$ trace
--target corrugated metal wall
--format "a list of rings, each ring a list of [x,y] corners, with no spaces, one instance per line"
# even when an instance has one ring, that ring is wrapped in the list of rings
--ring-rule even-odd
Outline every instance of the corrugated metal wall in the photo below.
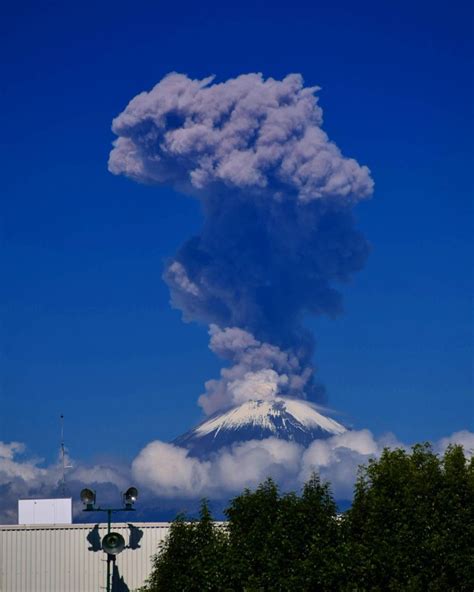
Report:
[[[0,526],[0,592],[97,592],[106,588],[106,555],[99,547],[101,539],[107,531],[106,525],[94,528],[93,524],[74,524],[70,525],[34,525]],[[132,528],[123,523],[114,523],[111,530],[121,533],[130,548],[126,548],[116,559],[113,587],[113,592],[131,592],[142,585],[150,572],[152,555],[157,551],[159,544],[167,535],[169,527],[168,523],[135,523]]]

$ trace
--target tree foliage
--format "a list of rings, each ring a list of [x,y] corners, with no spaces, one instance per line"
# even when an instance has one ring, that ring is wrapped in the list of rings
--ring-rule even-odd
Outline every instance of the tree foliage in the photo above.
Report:
[[[234,499],[226,512],[228,519],[230,586],[232,590],[270,590],[274,591],[297,590],[333,590],[337,575],[335,568],[338,539],[338,529],[336,517],[336,507],[327,484],[322,484],[315,474],[305,486],[301,496],[290,494],[280,495],[276,485],[270,478],[253,492],[247,490],[240,496]]]
[[[221,528],[213,522],[206,500],[201,504],[199,521],[186,521],[185,516],[179,515],[172,524],[167,538],[162,544],[160,549],[153,559],[153,565],[151,574],[141,592],[155,592],[160,591],[175,592],[218,592],[226,589],[223,579],[223,567],[226,561],[227,537]]]
[[[449,447],[442,459],[433,453],[429,444],[415,446],[410,455],[402,450],[385,450],[380,459],[371,461],[361,471],[356,485],[353,506],[347,513],[346,536],[350,547],[351,579],[359,585],[355,590],[433,592],[474,590],[474,462],[467,463],[462,448],[458,446]]]
[[[169,536],[154,559],[152,572],[143,592],[231,591],[240,592],[345,592],[380,591],[437,592],[474,590],[474,460],[467,461],[461,447],[452,445],[441,458],[426,444],[414,446],[410,454],[403,450],[385,450],[380,458],[361,468],[356,484],[353,505],[343,516],[338,514],[328,483],[321,483],[317,475],[312,476],[299,495],[292,493],[282,494],[270,478],[253,491],[247,490],[232,500],[226,512],[227,521],[224,526],[216,526],[205,502],[201,505],[200,520],[188,523],[181,515],[172,523]]]

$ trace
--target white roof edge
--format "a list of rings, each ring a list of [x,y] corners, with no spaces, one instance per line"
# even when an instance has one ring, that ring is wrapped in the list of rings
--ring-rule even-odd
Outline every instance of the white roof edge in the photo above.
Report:
[[[71,496],[67,497],[68,496],[64,497],[22,497],[18,498],[18,501],[43,501],[62,500],[71,500],[71,502],[73,498]]]
[[[0,525],[0,530],[37,530],[76,529],[92,529],[97,523],[101,527],[107,527],[107,522],[101,521],[88,523],[54,524],[12,524]],[[136,522],[132,520],[129,522],[112,522],[112,527],[127,528],[129,524],[142,528],[169,527],[172,522]]]

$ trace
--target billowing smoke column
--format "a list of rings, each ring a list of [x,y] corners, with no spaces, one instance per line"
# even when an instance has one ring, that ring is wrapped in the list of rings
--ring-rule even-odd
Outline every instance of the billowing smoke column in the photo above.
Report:
[[[210,325],[211,349],[232,364],[222,370],[220,379],[208,381],[199,402],[206,413],[251,399],[289,395],[321,399],[321,388],[314,381],[312,359],[314,340],[301,324],[306,314],[336,315],[341,312],[341,295],[333,285],[346,281],[365,264],[369,245],[355,227],[351,206],[371,195],[373,184],[368,168],[344,156],[322,129],[322,109],[317,105],[316,87],[305,88],[301,76],[294,74],[279,81],[256,74],[243,75],[219,84],[213,84],[213,77],[195,81],[182,74],[169,74],[150,91],[138,94],[112,123],[118,138],[110,155],[109,170],[115,174],[123,174],[139,182],[172,186],[180,192],[196,196],[203,203],[204,225],[200,234],[189,239],[166,266],[164,277],[170,288],[173,305],[181,309],[185,318]]]

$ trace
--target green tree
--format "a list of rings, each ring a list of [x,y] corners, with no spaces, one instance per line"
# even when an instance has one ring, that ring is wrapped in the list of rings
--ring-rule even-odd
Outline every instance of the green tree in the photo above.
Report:
[[[303,591],[314,592],[336,590],[341,574],[338,549],[339,543],[336,507],[327,484],[321,484],[317,476],[313,475],[304,488],[301,497],[293,493],[280,495],[276,485],[270,478],[253,492],[247,490],[240,496],[234,499],[226,512],[228,519],[229,545],[228,549],[232,591]]]
[[[428,444],[414,446],[410,454],[402,450],[385,450],[379,460],[373,460],[361,470],[355,489],[354,502],[344,522],[345,537],[348,545],[346,560],[349,572],[347,590],[426,592],[474,591],[473,567],[474,563],[474,496],[472,465],[468,465],[460,446],[448,448],[442,460],[434,453]]]
[[[341,589],[345,580],[345,567],[339,518],[337,514],[337,507],[331,493],[329,483],[321,483],[318,475],[314,474],[305,485],[300,500],[300,522],[294,535],[300,538],[300,564],[297,569],[302,578],[299,589],[311,591],[332,591]]]
[[[439,494],[439,529],[432,543],[438,557],[442,558],[440,565],[443,571],[438,576],[439,584],[445,584],[445,589],[468,591],[474,590],[474,456],[467,464],[462,448],[458,446],[451,446],[447,450],[442,461],[443,482]]]
[[[228,519],[229,545],[228,563],[231,588],[235,590],[266,590],[279,576],[279,568],[280,558],[274,547],[274,537],[271,537],[278,519],[279,493],[275,483],[270,478],[253,492],[247,489],[239,496],[233,499],[229,507],[225,512]]]
[[[153,560],[152,572],[141,592],[219,592],[226,590],[225,575],[227,537],[222,528],[214,524],[206,500],[201,503],[199,520],[188,522],[182,514],[171,524],[169,535],[156,555]]]

